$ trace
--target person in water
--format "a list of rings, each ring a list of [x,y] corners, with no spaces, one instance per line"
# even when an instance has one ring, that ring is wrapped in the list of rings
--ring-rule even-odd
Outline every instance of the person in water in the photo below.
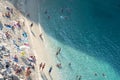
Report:
[[[30,16],[29,12],[26,16],[29,17],[30,17]]]
[[[60,47],[56,53],[56,55],[60,54],[61,49]]]
[[[64,11],[63,7],[62,9],[61,7],[61,13],[65,12]]]
[[[48,12],[46,9],[44,13],[47,14]]]
[[[57,65],[56,63],[56,67],[61,68],[62,68],[62,67],[61,63],[58,63]]]
[[[95,76],[97,76],[97,73],[94,73]]]
[[[70,66],[71,66],[71,63],[67,64]]]
[[[81,80],[82,76],[80,75],[81,76],[77,75],[76,78],[76,80]]]
[[[49,19],[52,17],[48,16],[48,20]]]
[[[102,75],[104,78],[106,76],[103,72]]]

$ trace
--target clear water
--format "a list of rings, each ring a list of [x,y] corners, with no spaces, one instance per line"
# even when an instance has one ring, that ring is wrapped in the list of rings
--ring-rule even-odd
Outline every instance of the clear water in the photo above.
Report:
[[[77,80],[75,75],[80,75],[82,76],[81,80],[120,80],[120,34],[119,30],[120,22],[120,1],[118,0],[51,0],[40,0],[40,23],[48,36],[50,41],[53,48],[60,47],[62,48],[61,54],[58,56],[59,58],[58,62],[61,62],[63,68],[59,71],[63,74],[60,80]],[[67,66],[70,61],[71,63],[71,67]],[[50,16],[50,19],[48,19],[48,16]],[[94,76],[96,72],[97,76]],[[104,72],[105,76],[102,75]],[[46,9],[47,13],[45,14]]]

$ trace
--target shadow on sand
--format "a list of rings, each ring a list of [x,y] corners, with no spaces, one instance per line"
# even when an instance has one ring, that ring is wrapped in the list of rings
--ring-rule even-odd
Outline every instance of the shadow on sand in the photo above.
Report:
[[[48,80],[48,79],[44,73],[45,72],[40,72],[40,74],[43,80]]]
[[[52,76],[50,75],[52,74],[49,74],[50,78],[50,80],[53,80]]]

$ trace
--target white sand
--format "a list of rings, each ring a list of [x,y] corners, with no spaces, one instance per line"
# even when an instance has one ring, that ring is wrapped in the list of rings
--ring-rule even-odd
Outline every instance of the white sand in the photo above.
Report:
[[[44,40],[47,38],[44,38],[46,34],[45,33],[41,26],[37,23],[39,19],[38,18],[38,8],[40,0],[26,0],[28,1],[22,0],[18,0],[19,3],[16,3],[21,10],[22,12],[27,14],[28,12],[30,15],[30,19],[28,19],[21,14],[18,16],[22,19],[25,20],[25,26],[24,28],[27,32],[29,36],[29,40],[31,47],[32,50],[36,57],[37,61],[37,68],[36,75],[38,75],[38,79],[35,80],[43,80],[40,75],[40,71],[38,70],[38,66],[41,62],[46,63],[46,64],[45,68],[43,72],[44,72],[48,80],[52,80],[49,75],[48,72],[48,71],[51,65],[53,68],[53,69],[51,73],[51,75],[53,79],[54,80],[59,80],[60,76],[60,73],[57,71],[60,71],[56,68],[55,64],[56,66],[56,60],[55,62],[53,57],[54,57],[56,56],[52,56],[48,54],[53,52],[52,51],[50,47],[50,45],[49,47],[47,43],[49,42],[45,42],[48,40]],[[41,41],[40,37],[39,39],[39,34],[41,34],[42,32],[44,41]],[[29,25],[33,22],[34,24],[32,28],[30,28],[30,26]],[[32,30],[35,35],[35,38],[31,32],[31,30]],[[19,4],[21,1],[22,6]],[[14,1],[16,0],[11,0]]]

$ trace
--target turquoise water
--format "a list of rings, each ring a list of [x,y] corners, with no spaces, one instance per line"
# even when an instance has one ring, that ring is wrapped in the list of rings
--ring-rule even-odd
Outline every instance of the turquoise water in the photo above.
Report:
[[[62,63],[62,68],[60,71],[62,74],[62,78],[59,80],[77,80],[76,77],[78,75],[82,75],[81,80],[119,80],[120,78],[120,34],[119,30],[120,22],[120,1],[118,0],[68,0],[41,0],[40,3],[40,23],[48,36],[54,49],[56,47],[61,47],[62,49],[61,53],[58,57],[57,61]],[[71,63],[71,67],[67,65],[70,61]],[[97,76],[94,76],[96,72]],[[102,75],[104,72],[105,76]],[[49,18],[48,20],[48,16],[50,16]],[[46,13],[44,12],[47,11]]]

